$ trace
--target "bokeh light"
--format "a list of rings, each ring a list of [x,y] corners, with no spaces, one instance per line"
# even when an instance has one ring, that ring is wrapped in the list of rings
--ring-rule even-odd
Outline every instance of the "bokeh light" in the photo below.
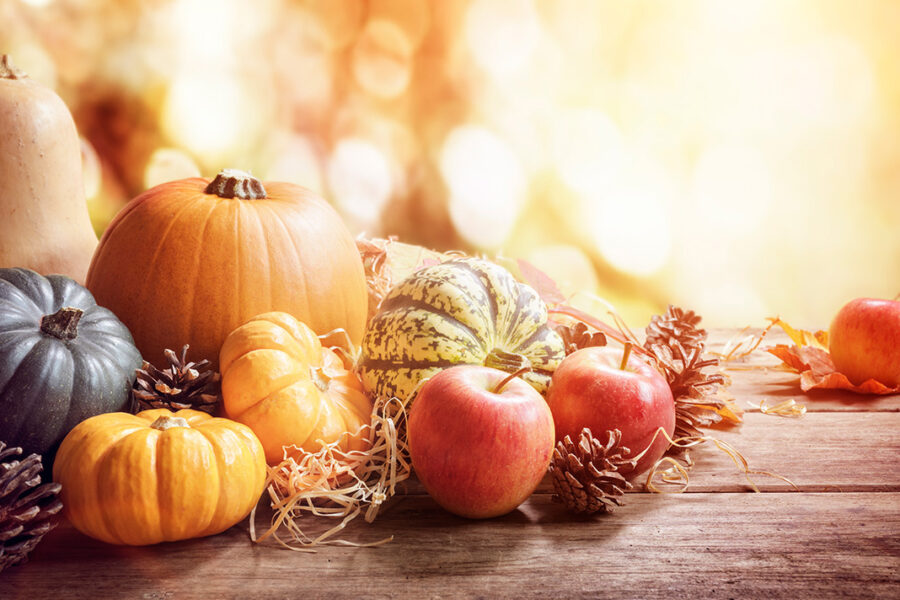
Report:
[[[144,176],[144,185],[147,189],[172,180],[201,176],[201,171],[190,155],[181,149],[164,147],[156,149],[148,160]]]
[[[479,248],[496,249],[505,241],[514,225],[525,198],[525,174],[517,158],[506,142],[485,128],[473,125],[464,125],[452,131],[445,140],[441,153],[440,168],[450,193],[449,206],[450,216],[458,232],[469,242]]]
[[[900,205],[900,4],[894,0],[759,1],[685,0],[676,4],[609,0],[462,0],[448,3],[411,0],[259,0],[119,2],[115,0],[11,0],[0,3],[0,48],[36,80],[57,90],[70,107],[85,143],[85,183],[94,227],[101,231],[124,202],[157,182],[234,167],[249,170],[266,179],[296,182],[321,194],[337,208],[354,234],[390,236],[444,250],[456,249],[528,259],[559,280],[562,287],[602,311],[604,297],[638,326],[671,301],[700,311],[709,326],[759,325],[777,314],[805,327],[824,327],[842,303],[855,296],[895,297],[900,290]]]
[[[390,162],[387,156],[376,146],[367,140],[349,138],[341,140],[337,145],[328,163],[328,183],[332,194],[341,210],[357,230],[370,230],[378,220],[384,206],[392,194],[393,182]]]

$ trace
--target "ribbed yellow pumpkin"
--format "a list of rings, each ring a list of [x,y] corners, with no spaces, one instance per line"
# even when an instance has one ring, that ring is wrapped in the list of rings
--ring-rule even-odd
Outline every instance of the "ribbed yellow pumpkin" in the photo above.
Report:
[[[153,409],[134,415],[120,412],[98,415],[81,422],[63,440],[54,463],[54,479],[62,484],[61,496],[67,518],[82,533],[108,543],[132,545],[145,545],[211,535],[224,531],[248,515],[262,494],[266,477],[266,467],[262,445],[250,429],[244,425],[193,410],[183,410],[173,413],[165,409]]]
[[[359,370],[363,384],[369,393],[379,397],[392,395],[407,401],[421,381],[447,367],[459,364],[480,364],[513,372],[527,364],[533,369],[522,377],[541,393],[546,390],[553,372],[565,354],[562,338],[546,324],[548,316],[546,305],[532,288],[516,281],[506,269],[487,260],[472,258],[458,258],[420,269],[391,289],[371,321],[363,339]]]
[[[258,315],[233,331],[226,339],[220,354],[223,402],[226,413],[229,417],[250,427],[262,442],[269,464],[278,464],[284,457],[285,447],[295,446],[307,451],[317,452],[323,445],[338,441],[342,450],[365,450],[369,444],[365,427],[370,421],[372,403],[363,392],[356,374],[345,367],[340,357],[331,349],[323,347],[317,335],[306,325],[287,313],[271,312]]]

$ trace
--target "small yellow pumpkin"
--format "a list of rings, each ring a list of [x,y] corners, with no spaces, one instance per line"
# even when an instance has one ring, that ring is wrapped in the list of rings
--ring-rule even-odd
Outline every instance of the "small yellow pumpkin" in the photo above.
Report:
[[[248,427],[223,418],[216,418],[200,411],[184,410],[173,413],[165,409],[142,411],[136,415],[119,412],[94,416],[77,425],[61,443],[54,466],[54,479],[62,485],[61,496],[67,518],[81,533],[112,544],[145,545],[212,535],[224,531],[247,516],[260,497],[266,481],[266,466],[261,443]]]
[[[306,325],[287,313],[269,312],[257,316],[235,330],[226,338],[220,353],[221,384],[224,408],[227,416],[250,427],[262,442],[268,463],[275,464],[284,459],[285,447],[295,446],[313,452],[321,449],[322,445],[339,441],[342,450],[362,450],[369,447],[364,426],[370,422],[372,403],[364,393],[356,375],[345,367],[340,357],[331,349],[323,347],[315,332]]]

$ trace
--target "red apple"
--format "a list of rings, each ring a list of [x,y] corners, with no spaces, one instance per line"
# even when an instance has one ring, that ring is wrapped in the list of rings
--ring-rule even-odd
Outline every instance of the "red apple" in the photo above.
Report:
[[[554,446],[554,432],[552,416],[544,399],[531,385],[516,377],[499,386],[510,376],[501,370],[480,366],[466,365],[445,369],[423,384],[410,409],[408,432],[412,465],[419,479],[436,502],[451,513],[470,518],[489,518],[510,512],[530,496],[547,471]]]
[[[900,301],[858,298],[842,307],[831,323],[829,337],[830,353],[837,371],[844,374],[855,384],[860,384],[871,378],[889,386],[900,386]]]
[[[575,441],[583,428],[588,427],[594,436],[605,442],[607,430],[619,429],[622,434],[621,445],[629,449],[628,457],[635,456],[648,447],[661,426],[669,436],[673,436],[675,420],[674,399],[666,380],[655,368],[632,354],[622,369],[623,350],[606,347],[581,349],[566,357],[554,373],[547,400],[553,414],[557,441],[568,435]],[[635,475],[648,469],[663,455],[669,443],[660,432],[649,451],[637,462],[634,468],[623,467],[620,471],[625,475]]]

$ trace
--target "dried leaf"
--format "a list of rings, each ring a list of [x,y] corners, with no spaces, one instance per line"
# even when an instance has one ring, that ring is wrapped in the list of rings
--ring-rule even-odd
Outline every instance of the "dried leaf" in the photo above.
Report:
[[[603,333],[606,337],[622,344],[632,343],[634,353],[652,357],[652,353],[644,348],[641,342],[637,337],[627,326],[622,318],[611,308],[608,312],[616,324],[614,327],[592,315],[586,312],[566,304],[551,307],[548,312],[553,320],[559,323],[566,323],[566,318],[583,323],[587,326]]]
[[[900,392],[900,386],[890,387],[874,379],[870,379],[858,385],[852,383],[847,376],[837,371],[827,349],[827,332],[812,333],[794,329],[779,319],[770,319],[786,332],[797,345],[790,346],[782,344],[767,348],[768,352],[779,358],[788,368],[800,373],[800,386],[804,392],[815,389],[840,389],[862,394],[886,395]]]
[[[554,280],[544,272],[527,261],[518,258],[517,263],[520,274],[525,283],[532,287],[538,294],[545,304],[552,306],[565,303],[567,299],[563,294]]]
[[[806,406],[798,403],[792,398],[770,406],[764,398],[756,405],[751,405],[751,407],[759,410],[762,414],[779,416],[787,418],[798,418],[803,416],[807,411]]]
[[[417,270],[424,268],[441,264],[441,261],[434,258],[424,258],[419,264],[416,269]]]
[[[797,347],[805,347],[809,346],[819,348],[824,350],[828,350],[828,332],[820,330],[815,332],[811,332],[794,328],[776,316],[768,319],[773,325],[781,328],[791,339]]]

